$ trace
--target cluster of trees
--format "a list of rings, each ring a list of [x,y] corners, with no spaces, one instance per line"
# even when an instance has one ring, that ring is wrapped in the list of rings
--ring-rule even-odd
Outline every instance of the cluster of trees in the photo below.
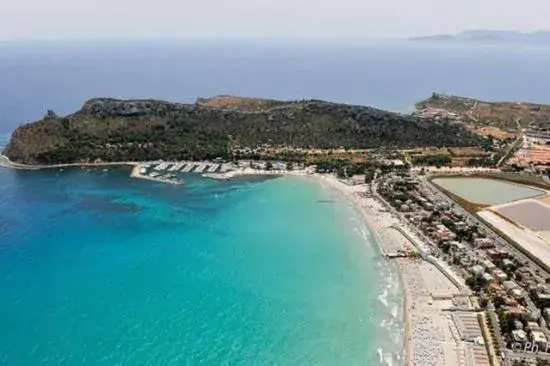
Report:
[[[495,165],[495,162],[493,158],[489,157],[480,157],[478,158],[472,158],[468,159],[467,163],[466,163],[468,167],[490,167]]]
[[[374,178],[376,172],[380,172],[381,175],[395,170],[407,170],[411,167],[407,164],[400,166],[395,166],[391,163],[387,163],[382,161],[371,159],[367,159],[361,162],[353,162],[347,159],[332,157],[326,158],[316,162],[316,171],[319,173],[336,173],[341,178],[348,178],[357,175],[365,174],[365,182],[370,183]]]
[[[233,159],[238,160],[242,159],[253,160],[265,160],[282,161],[298,163],[305,163],[307,159],[307,154],[302,151],[298,151],[286,150],[276,153],[271,153],[261,149],[257,149],[250,152],[240,150],[236,150],[232,152]]]
[[[527,321],[526,315],[522,314],[512,313],[506,313],[501,307],[496,305],[503,305],[495,303],[495,307],[497,307],[497,313],[499,318],[499,322],[501,327],[501,331],[503,334],[507,334],[514,330],[515,330],[515,321],[518,321],[525,325]]]
[[[418,165],[434,166],[441,167],[446,166],[450,166],[452,162],[452,157],[449,155],[439,154],[437,155],[424,155],[414,156],[412,159],[413,164]]]
[[[473,276],[468,277],[465,282],[474,292],[479,293],[486,286],[486,282],[482,277],[478,276]]]

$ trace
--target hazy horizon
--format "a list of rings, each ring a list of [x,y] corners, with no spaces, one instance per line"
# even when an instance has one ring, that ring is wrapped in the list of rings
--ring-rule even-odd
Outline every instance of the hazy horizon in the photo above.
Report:
[[[383,2],[366,2],[359,0],[305,0],[298,2],[291,0],[248,0],[196,2],[173,0],[158,0],[154,3],[142,0],[97,0],[88,4],[81,1],[63,0],[51,0],[47,2],[36,0],[8,0],[0,13],[0,40],[47,39],[162,38],[166,37],[203,38],[227,38],[266,37],[335,39],[342,38],[401,38],[437,34],[452,34],[471,29],[497,29],[527,32],[547,28],[550,17],[550,4],[545,0],[532,0],[527,7],[523,1],[515,0],[465,0],[460,2],[440,0],[418,0],[412,3],[406,0],[387,0]]]
[[[362,36],[358,35],[354,36],[318,36],[266,35],[229,35],[225,36],[201,35],[190,36],[180,35],[161,35],[119,36],[114,37],[106,36],[90,36],[72,37],[68,36],[60,37],[35,37],[8,39],[4,39],[0,38],[0,44],[33,43],[67,42],[129,42],[166,41],[170,42],[179,41],[222,41],[226,42],[253,41],[264,41],[305,42],[344,42],[348,41],[353,42],[362,41],[366,42],[387,41],[406,41],[413,38],[425,37],[443,35],[458,35],[462,33],[479,31],[494,32],[508,32],[522,34],[531,34],[537,32],[550,32],[550,27],[545,28],[524,30],[516,29],[476,28],[467,28],[452,32],[437,32],[405,35],[399,36]]]

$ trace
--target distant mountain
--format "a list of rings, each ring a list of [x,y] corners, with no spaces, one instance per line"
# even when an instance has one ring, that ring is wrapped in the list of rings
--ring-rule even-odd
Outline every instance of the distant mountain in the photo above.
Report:
[[[543,30],[534,32],[526,33],[512,31],[490,30],[468,30],[455,35],[437,35],[411,38],[408,40],[415,42],[434,42],[477,43],[516,43],[529,45],[546,46],[550,46],[550,31]]]

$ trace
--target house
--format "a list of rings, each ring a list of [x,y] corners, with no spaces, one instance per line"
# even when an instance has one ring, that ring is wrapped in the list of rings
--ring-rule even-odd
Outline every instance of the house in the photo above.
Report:
[[[475,265],[470,268],[470,271],[474,276],[479,277],[484,273],[484,268],[480,265]]]
[[[507,253],[509,252],[503,249],[489,249],[487,252],[487,254],[490,258],[494,260],[503,259],[507,258],[509,254]]]
[[[519,288],[519,286],[516,282],[512,281],[504,281],[502,284],[504,288],[507,292],[509,292],[514,289]]]
[[[437,224],[435,227],[436,230],[435,237],[442,241],[447,240],[452,240],[456,238],[456,234],[449,230],[445,225],[441,224]]]
[[[510,294],[516,299],[522,299],[524,296],[524,292],[519,288],[515,288],[510,291]]]
[[[508,268],[512,267],[513,265],[514,267],[514,262],[509,259],[504,259],[503,261],[503,265]]]
[[[542,307],[549,307],[550,305],[550,294],[536,292],[534,297],[535,297],[536,302]]]
[[[486,271],[490,272],[494,270],[496,267],[496,265],[492,262],[490,260],[486,260],[482,262],[482,264]]]
[[[515,330],[511,332],[511,336],[514,342],[521,343],[523,343],[527,341],[528,340],[527,335],[524,330]]]
[[[473,246],[477,248],[483,249],[487,249],[494,248],[494,243],[491,239],[487,238],[477,238],[473,240]]]
[[[542,331],[538,330],[536,331],[532,331],[531,334],[531,341],[535,344],[542,350],[546,350],[547,344],[548,344],[547,339],[545,335]]]
[[[500,282],[502,283],[508,279],[508,276],[501,270],[497,268],[492,271],[492,275]]]
[[[483,276],[484,281],[489,282],[489,283],[495,281],[494,277],[490,274],[488,273],[484,273]]]
[[[528,323],[527,321],[526,329],[531,332],[536,331],[541,329],[538,323],[537,322],[529,321]]]

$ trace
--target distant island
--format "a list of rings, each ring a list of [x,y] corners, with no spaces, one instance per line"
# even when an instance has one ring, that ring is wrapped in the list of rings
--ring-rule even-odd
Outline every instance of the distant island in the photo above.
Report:
[[[500,43],[511,43],[540,46],[550,46],[550,31],[543,30],[527,33],[511,31],[493,30],[468,30],[454,35],[444,34],[410,38],[409,40],[415,42],[459,43],[479,43],[483,44]]]
[[[13,162],[34,165],[69,163],[170,160],[191,160],[261,158],[269,150],[270,156],[284,160],[293,160],[299,150],[324,149],[400,149],[439,146],[455,147],[480,145],[482,138],[460,124],[446,120],[394,113],[369,107],[332,103],[318,100],[284,101],[226,96],[200,99],[190,105],[152,100],[122,100],[99,98],[87,101],[80,110],[70,115],[61,117],[50,110],[42,120],[18,127],[3,153]]]

